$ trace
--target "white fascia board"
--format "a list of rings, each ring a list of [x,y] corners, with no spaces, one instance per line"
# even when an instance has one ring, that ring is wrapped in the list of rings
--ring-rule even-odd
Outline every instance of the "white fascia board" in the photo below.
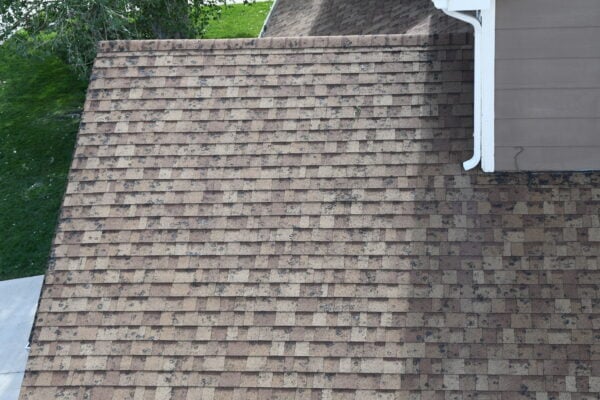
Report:
[[[491,0],[433,0],[435,7],[439,9],[450,11],[467,11],[486,10],[491,7]]]

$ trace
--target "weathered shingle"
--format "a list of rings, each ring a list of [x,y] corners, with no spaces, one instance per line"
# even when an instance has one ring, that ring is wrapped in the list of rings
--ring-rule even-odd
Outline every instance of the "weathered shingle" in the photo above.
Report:
[[[600,175],[596,173],[551,174],[489,174],[462,171],[460,162],[471,155],[472,52],[466,35],[431,37],[391,36],[215,41],[104,42],[95,65],[52,256],[40,303],[22,399],[366,399],[596,399],[600,391],[599,296]]]
[[[471,29],[469,25],[447,16],[435,8],[431,0],[277,0],[274,6],[264,32],[264,36],[271,37],[319,36],[338,35],[410,34],[415,35],[421,34],[428,35],[467,32]]]

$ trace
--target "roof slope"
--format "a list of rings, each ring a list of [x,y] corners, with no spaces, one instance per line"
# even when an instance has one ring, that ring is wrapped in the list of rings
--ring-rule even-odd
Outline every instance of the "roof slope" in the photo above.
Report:
[[[402,36],[347,37],[213,41],[104,42],[94,69],[53,253],[38,312],[22,399],[353,399],[557,399],[593,399],[600,390],[599,299],[600,207],[600,174],[514,175],[463,173],[460,164],[471,148],[471,50],[465,41]]]
[[[445,34],[453,32],[467,32],[471,29],[469,25],[447,16],[435,8],[431,0],[277,0],[272,11],[263,36],[280,37],[346,35],[401,34]]]

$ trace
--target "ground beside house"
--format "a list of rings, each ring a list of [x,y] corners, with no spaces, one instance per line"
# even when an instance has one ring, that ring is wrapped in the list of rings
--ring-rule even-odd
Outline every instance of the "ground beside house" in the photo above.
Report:
[[[78,128],[78,119],[83,107],[85,96],[85,83],[78,81],[75,75],[58,58],[37,56],[23,57],[17,55],[11,43],[0,45],[0,183],[0,273],[0,281],[44,274],[63,194],[66,187],[67,177]]]
[[[233,5],[229,0],[226,6],[222,6],[222,12],[219,19],[212,21],[208,26],[202,38],[212,39],[235,38],[243,38],[258,37],[260,33],[266,18],[270,12],[273,2],[271,1],[260,1],[248,4],[243,4],[243,0],[236,0]]]
[[[94,69],[50,267],[39,308],[21,399],[137,398],[152,399],[290,398],[379,399],[596,399],[600,390],[599,303],[600,209],[600,174],[486,174],[460,170],[472,147],[472,51],[466,35],[429,37],[401,35],[207,41],[105,42]]]
[[[32,277],[0,282],[0,400],[14,400],[18,399],[28,356],[29,338],[37,308],[38,300],[44,276]]]

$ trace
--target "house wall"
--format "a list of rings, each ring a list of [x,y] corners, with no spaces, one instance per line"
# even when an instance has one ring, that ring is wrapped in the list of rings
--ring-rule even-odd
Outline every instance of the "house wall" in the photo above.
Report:
[[[495,170],[600,170],[600,0],[498,0],[497,4],[496,31],[496,81]]]

